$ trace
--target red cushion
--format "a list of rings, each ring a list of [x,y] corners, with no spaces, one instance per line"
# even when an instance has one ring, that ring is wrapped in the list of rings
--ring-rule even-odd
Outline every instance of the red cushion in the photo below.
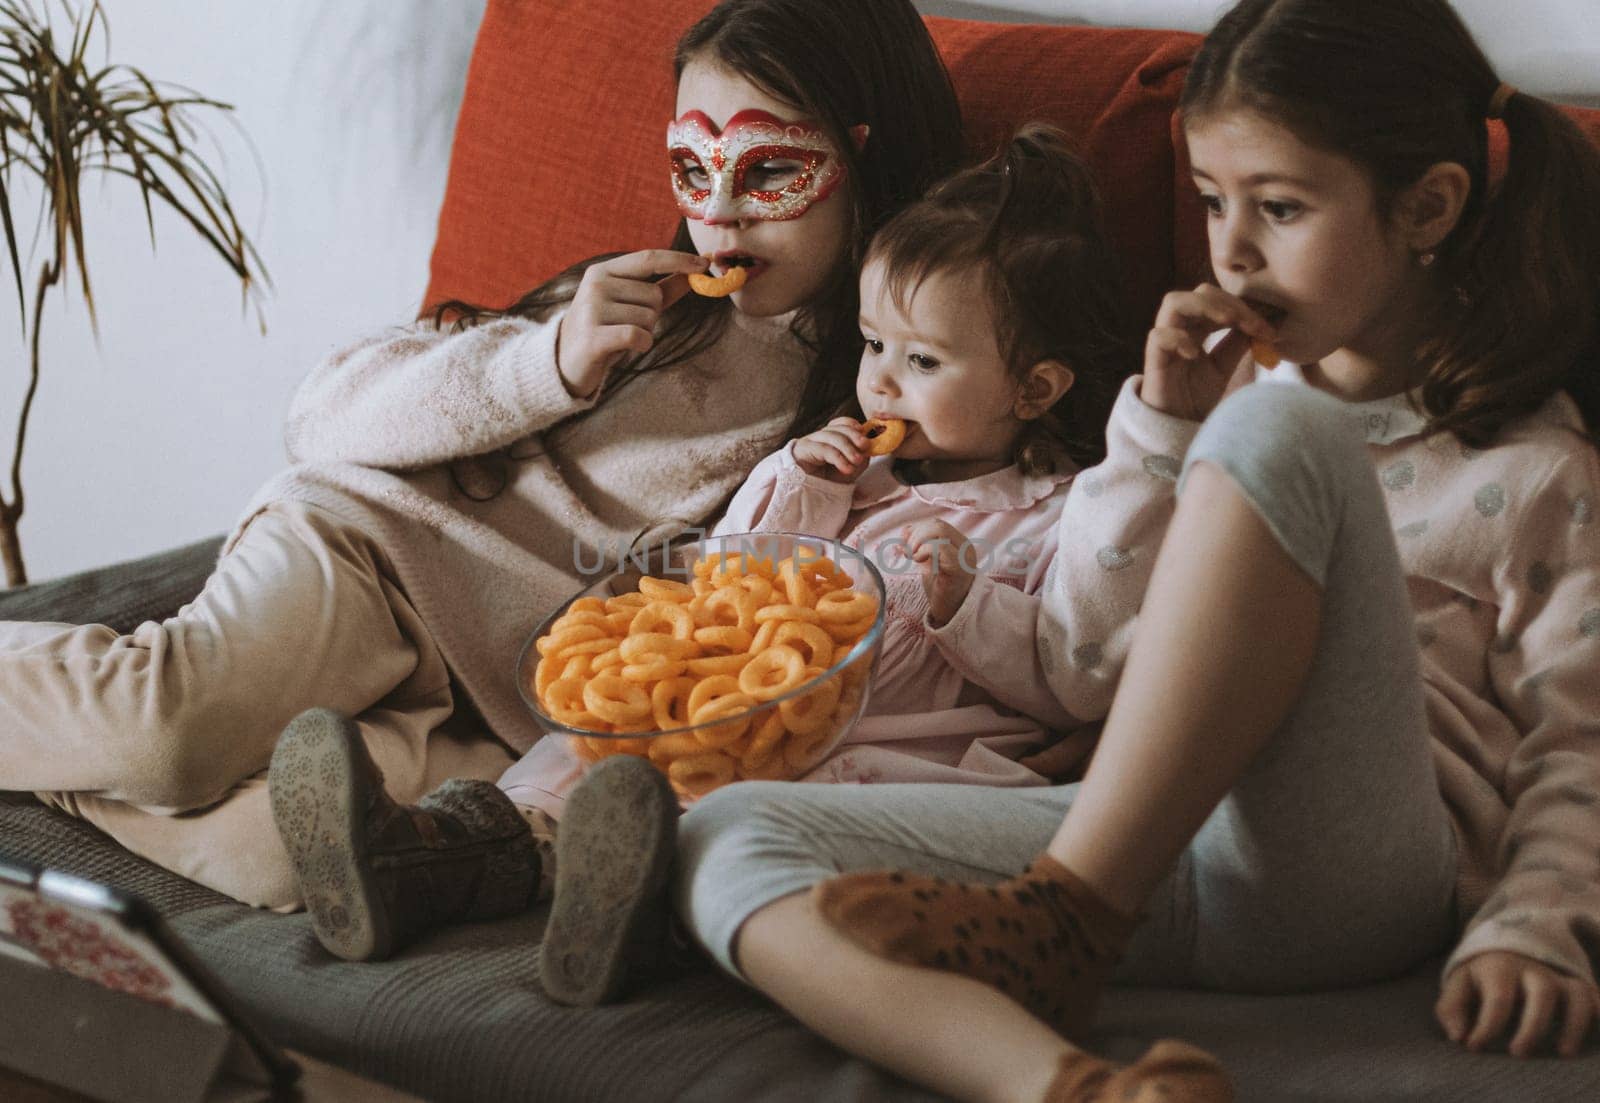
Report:
[[[492,305],[507,302],[569,264],[601,252],[661,246],[670,240],[677,218],[667,187],[662,133],[674,105],[670,52],[680,33],[711,6],[711,0],[543,0],[490,0],[477,40],[458,123],[426,302],[454,297]],[[1111,233],[1123,256],[1138,317],[1148,316],[1171,277],[1172,154],[1166,128],[1196,36],[1173,32],[1013,25],[931,18],[929,27],[945,55],[967,115],[974,149],[989,152],[1012,125],[1033,117],[1048,118],[1082,141],[1106,196]],[[605,169],[603,190],[581,167]]]
[[[936,19],[927,20],[957,87],[973,151],[990,154],[1017,123],[1033,119],[1052,121],[1075,139],[1091,164],[1105,202],[1109,234],[1118,253],[1129,292],[1129,307],[1136,322],[1152,317],[1161,296],[1172,284],[1173,151],[1167,132],[1189,62],[1201,38],[1182,32],[1065,26],[1053,27]]]
[[[667,180],[664,133],[675,102],[671,55],[681,33],[714,5],[712,0],[489,0],[477,38],[458,120],[425,303],[455,298],[487,305],[504,305],[572,263],[603,252],[667,246],[679,221]]]

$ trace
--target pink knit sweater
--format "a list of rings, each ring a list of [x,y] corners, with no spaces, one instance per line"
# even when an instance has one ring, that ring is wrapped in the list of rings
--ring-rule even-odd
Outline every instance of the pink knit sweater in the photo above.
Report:
[[[434,635],[454,676],[495,734],[521,753],[541,736],[517,693],[513,668],[521,646],[541,619],[580,586],[579,564],[590,570],[644,533],[665,534],[701,523],[735,490],[759,459],[781,443],[800,401],[809,358],[789,329],[793,316],[752,320],[734,310],[722,340],[693,360],[639,376],[599,404],[570,396],[555,369],[556,320],[499,319],[454,335],[424,323],[384,330],[336,352],[311,372],[292,400],[285,434],[292,466],[263,486],[240,522],[276,501],[292,498],[322,506],[371,534],[386,552],[396,577]]]
[[[1457,897],[1469,924],[1446,968],[1486,950],[1511,950],[1591,981],[1600,952],[1600,523],[1600,454],[1586,441],[1576,406],[1563,393],[1505,431],[1494,448],[1469,450],[1448,434],[1423,438],[1424,423],[1401,396],[1348,406],[1364,430],[1390,510],[1417,622],[1425,695],[1440,786],[1462,846]],[[1085,721],[1104,717],[1121,671],[1155,555],[1175,508],[1174,481],[1199,424],[1164,415],[1140,402],[1138,376],[1125,386],[1108,425],[1108,459],[1078,477],[1063,512],[1055,579],[1045,587],[1039,644],[1051,685],[1069,711]],[[1292,384],[1299,370],[1284,366]]]

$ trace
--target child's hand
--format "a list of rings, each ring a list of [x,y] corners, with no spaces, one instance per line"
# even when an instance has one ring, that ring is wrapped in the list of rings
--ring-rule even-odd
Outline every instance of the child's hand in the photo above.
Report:
[[[1227,393],[1252,381],[1252,362],[1249,356],[1250,338],[1273,339],[1274,328],[1240,299],[1211,284],[1203,284],[1192,291],[1173,291],[1165,295],[1146,343],[1141,398],[1150,407],[1186,420],[1203,421]],[[1232,329],[1208,354],[1201,344],[1208,334],[1223,327]]]
[[[903,533],[911,559],[922,566],[922,578],[929,607],[929,618],[934,627],[942,627],[955,615],[972,587],[977,564],[970,560],[971,553],[965,536],[945,522],[935,520],[904,528]],[[969,558],[968,565],[963,565],[964,552]]]
[[[587,397],[597,392],[610,368],[630,353],[642,353],[652,348],[655,328],[662,313],[689,289],[684,275],[707,270],[707,261],[701,257],[672,250],[643,250],[594,264],[585,271],[571,304],[559,323],[557,338],[557,367],[566,388],[572,395]],[[673,277],[657,282],[651,278],[665,274]]]
[[[797,464],[807,474],[837,483],[852,482],[865,470],[868,462],[867,441],[857,420],[847,417],[832,419],[825,427],[795,441],[792,451]]]
[[[1471,958],[1454,968],[1445,979],[1434,1013],[1450,1039],[1475,1052],[1502,1034],[1517,1009],[1521,1012],[1516,1032],[1506,1048],[1515,1057],[1528,1057],[1550,1029],[1558,1027],[1557,1052],[1564,1057],[1576,1056],[1600,1009],[1600,990],[1587,981],[1567,976],[1535,960],[1510,951],[1489,951]]]

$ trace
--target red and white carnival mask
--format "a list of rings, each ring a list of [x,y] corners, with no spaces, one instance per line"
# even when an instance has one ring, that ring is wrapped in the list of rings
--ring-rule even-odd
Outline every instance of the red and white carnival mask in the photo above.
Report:
[[[781,221],[797,218],[831,194],[846,174],[845,164],[823,129],[808,121],[786,122],[764,111],[748,109],[733,115],[719,132],[705,113],[693,109],[668,125],[667,140],[674,192],[680,212],[687,219],[715,222],[750,220]],[[785,171],[772,178],[758,168],[770,161],[798,162],[799,171]]]

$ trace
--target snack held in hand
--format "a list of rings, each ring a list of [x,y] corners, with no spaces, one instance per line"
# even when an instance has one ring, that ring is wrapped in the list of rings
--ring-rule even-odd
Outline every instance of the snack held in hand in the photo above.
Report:
[[[746,262],[738,258],[724,262],[725,271],[721,277],[698,273],[692,273],[687,276],[690,287],[698,294],[708,297],[726,297],[743,287],[748,277]]]
[[[903,420],[894,418],[871,419],[862,423],[862,430],[868,441],[867,450],[869,455],[878,456],[892,454],[903,442],[906,435],[906,424]]]
[[[1280,363],[1281,357],[1275,344],[1269,340],[1263,339],[1254,339],[1251,344],[1251,354],[1256,363],[1265,368],[1274,368]]]
[[[828,678],[821,677],[871,631],[878,614],[878,598],[853,588],[853,580],[826,556],[797,553],[776,563],[741,552],[705,556],[694,563],[690,582],[646,576],[635,593],[576,599],[533,645],[540,657],[531,677],[533,695],[548,718],[575,730],[570,747],[586,762],[621,752],[646,757],[667,775],[681,797],[691,800],[735,779],[792,780],[824,759],[856,712],[870,667],[870,654]]]

